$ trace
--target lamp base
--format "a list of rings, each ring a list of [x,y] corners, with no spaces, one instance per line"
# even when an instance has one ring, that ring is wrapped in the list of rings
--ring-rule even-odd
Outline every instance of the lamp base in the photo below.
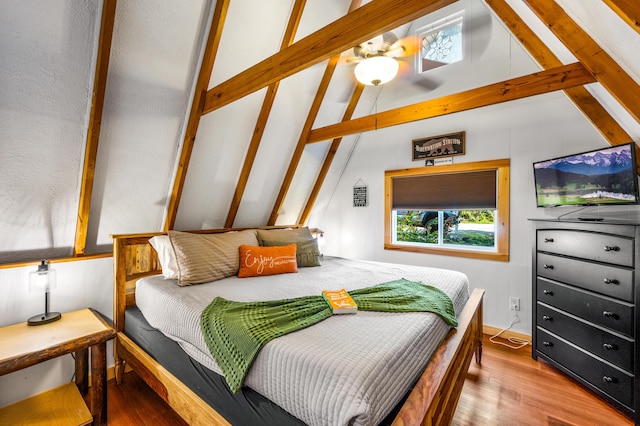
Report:
[[[46,313],[43,313],[32,317],[28,319],[27,324],[31,326],[41,325],[53,322],[59,320],[61,317],[61,313],[57,312],[50,312]]]

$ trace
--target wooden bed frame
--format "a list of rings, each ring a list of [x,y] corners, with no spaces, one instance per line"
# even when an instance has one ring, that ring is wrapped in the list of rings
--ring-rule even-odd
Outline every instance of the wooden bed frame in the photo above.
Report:
[[[155,251],[148,242],[150,238],[164,233],[146,233],[142,234],[113,235],[114,279],[114,324],[117,334],[114,344],[115,374],[117,383],[122,382],[125,364],[136,372],[144,381],[190,425],[230,425],[225,419],[124,334],[124,314],[126,307],[135,306],[135,282],[140,278],[161,273],[161,268]],[[434,354],[394,421],[393,425],[447,425],[451,423],[472,357],[475,352],[477,364],[481,362],[482,346],[483,290],[475,289],[458,318],[459,326],[451,330]],[[189,231],[196,233],[218,233],[246,229],[279,229],[283,226],[267,227],[220,229]]]

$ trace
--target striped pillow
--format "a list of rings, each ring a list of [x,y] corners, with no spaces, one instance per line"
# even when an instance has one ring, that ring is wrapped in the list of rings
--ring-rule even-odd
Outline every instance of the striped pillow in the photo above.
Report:
[[[244,230],[237,232],[229,232],[217,234],[199,234],[176,231],[169,231],[168,233],[175,253],[178,266],[178,285],[183,286],[214,281],[238,274],[239,267],[239,246],[244,245],[257,245],[256,230]]]

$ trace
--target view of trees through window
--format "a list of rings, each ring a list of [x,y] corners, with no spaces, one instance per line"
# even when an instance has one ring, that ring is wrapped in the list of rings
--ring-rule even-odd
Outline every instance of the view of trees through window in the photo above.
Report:
[[[463,210],[459,211],[447,210],[434,211],[416,210],[400,210],[395,212],[394,221],[396,225],[396,242],[419,243],[442,245],[457,245],[479,247],[495,247],[495,210]]]

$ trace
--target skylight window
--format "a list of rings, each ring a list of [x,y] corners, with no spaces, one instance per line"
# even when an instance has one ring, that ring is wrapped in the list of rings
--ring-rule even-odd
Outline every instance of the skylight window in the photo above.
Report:
[[[461,61],[463,58],[463,20],[462,11],[430,25],[421,28],[417,32],[421,45],[420,55],[418,59],[417,70],[422,73],[442,66]]]

